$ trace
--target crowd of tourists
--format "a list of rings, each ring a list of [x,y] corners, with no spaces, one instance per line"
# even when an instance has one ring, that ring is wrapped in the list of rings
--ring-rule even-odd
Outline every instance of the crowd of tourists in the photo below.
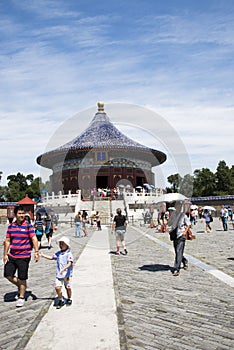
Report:
[[[190,221],[191,227],[195,226],[199,221],[205,223],[205,232],[209,233],[212,232],[212,225],[214,217],[218,217],[222,225],[224,231],[228,231],[228,222],[234,227],[234,217],[232,208],[228,205],[222,205],[220,209],[216,209],[210,206],[199,207],[195,205],[191,205],[190,210],[188,216]],[[175,209],[174,207],[169,207],[168,209],[162,210],[158,212],[158,216],[156,219],[156,224],[153,217],[153,213],[148,210],[142,214],[144,222],[144,224],[148,224],[152,227],[156,228],[157,232],[168,232],[168,221]]]
[[[7,229],[6,237],[3,243],[4,249],[4,254],[3,258],[4,266],[4,277],[17,288],[16,299],[16,306],[21,308],[24,304],[27,284],[29,264],[31,259],[32,250],[34,250],[34,261],[38,262],[40,257],[50,260],[56,261],[55,289],[57,294],[58,300],[57,308],[61,308],[65,304],[72,305],[72,293],[71,280],[73,268],[73,258],[69,238],[64,236],[58,240],[59,250],[50,256],[41,252],[41,238],[45,232],[48,242],[48,250],[52,247],[51,243],[53,234],[55,228],[50,214],[46,213],[44,219],[38,211],[34,222],[32,222],[25,212],[24,208],[20,206],[16,206],[14,211],[15,215],[15,219],[11,222]],[[169,231],[171,242],[172,240],[175,253],[175,258],[173,272],[173,276],[179,276],[182,264],[184,269],[188,269],[188,261],[184,255],[185,243],[187,239],[192,239],[196,238],[192,233],[191,228],[196,225],[198,220],[204,220],[206,232],[211,232],[212,228],[213,214],[214,208],[203,207],[202,209],[191,206],[191,202],[185,201],[181,204],[176,202],[175,207],[159,211],[157,232],[164,232]],[[116,242],[116,255],[121,255],[121,244],[126,256],[128,252],[125,241],[126,228],[128,223],[126,215],[122,214],[121,208],[117,208],[116,214],[110,217],[111,232],[115,234]],[[76,237],[81,237],[81,230],[84,236],[88,236],[88,229],[89,225],[93,225],[98,231],[102,231],[101,220],[99,212],[94,213],[89,217],[86,209],[77,213],[74,220],[76,229],[75,234]],[[228,230],[228,223],[231,222],[234,229],[234,219],[232,207],[223,205],[219,211],[219,218],[222,224],[224,232]],[[62,289],[64,285],[67,294],[67,298],[63,298]],[[151,220],[153,216],[153,211],[148,213]]]
[[[100,231],[102,230],[101,225],[101,219],[98,211],[97,211],[89,217],[87,210],[82,210],[77,213],[76,214],[74,218],[75,230],[75,237],[79,238],[88,236],[88,228],[90,225],[94,228]]]

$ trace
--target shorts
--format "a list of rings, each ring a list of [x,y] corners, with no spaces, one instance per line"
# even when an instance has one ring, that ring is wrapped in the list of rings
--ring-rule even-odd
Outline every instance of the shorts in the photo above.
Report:
[[[14,258],[10,256],[8,256],[8,261],[4,266],[4,277],[14,277],[17,269],[18,271],[18,279],[21,280],[27,280],[28,278],[28,273],[29,263],[31,259],[32,258]]]
[[[55,285],[55,287],[62,287],[64,283],[65,288],[71,289],[71,286],[72,278],[70,277],[66,278],[56,278]]]
[[[125,239],[124,238],[124,236],[126,231],[124,230],[117,230],[119,229],[115,230],[116,239],[117,238]]]
[[[53,233],[53,231],[51,228],[48,233],[48,231],[45,231],[46,237],[49,238],[47,237],[52,237]]]
[[[38,242],[41,242],[43,234],[42,236],[42,234],[38,235],[36,233],[36,235]]]

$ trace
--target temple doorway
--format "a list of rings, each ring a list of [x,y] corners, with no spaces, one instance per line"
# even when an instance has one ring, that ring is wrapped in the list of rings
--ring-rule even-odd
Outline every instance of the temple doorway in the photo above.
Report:
[[[96,188],[107,188],[108,186],[108,176],[97,176],[96,179]]]

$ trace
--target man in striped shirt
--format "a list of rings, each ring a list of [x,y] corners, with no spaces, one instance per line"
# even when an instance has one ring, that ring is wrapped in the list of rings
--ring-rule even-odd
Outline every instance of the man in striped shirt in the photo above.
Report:
[[[31,259],[32,246],[35,251],[34,259],[36,263],[39,259],[38,242],[36,236],[33,226],[25,220],[25,212],[23,207],[17,206],[14,211],[16,219],[8,228],[4,245],[4,276],[13,284],[18,287],[18,299],[16,302],[16,307],[21,307],[24,305],[25,297],[26,285],[26,281],[28,278],[28,273],[29,263]],[[16,270],[18,273],[18,277],[15,276]]]

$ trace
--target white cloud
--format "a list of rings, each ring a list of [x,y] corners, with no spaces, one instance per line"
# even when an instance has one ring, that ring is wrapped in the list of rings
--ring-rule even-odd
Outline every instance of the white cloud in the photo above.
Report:
[[[219,160],[224,159],[232,166],[233,94],[233,46],[234,28],[233,13],[225,10],[214,12],[208,8],[198,12],[191,7],[188,11],[173,11],[144,15],[132,16],[127,12],[115,12],[111,19],[105,11],[95,13],[81,7],[77,8],[73,2],[41,1],[13,1],[18,12],[13,11],[3,13],[0,25],[1,41],[0,102],[1,106],[0,117],[0,155],[1,163],[0,170],[8,174],[20,171],[38,173],[38,167],[35,162],[36,157],[42,153],[56,129],[77,112],[94,105],[92,114],[81,117],[80,128],[74,129],[71,139],[64,135],[64,140],[68,141],[80,134],[85,124],[91,121],[96,109],[95,105],[98,100],[103,100],[108,104],[118,102],[134,104],[147,107],[162,116],[178,134],[188,151],[193,169],[207,166],[214,170]],[[167,151],[162,139],[157,139],[156,148]],[[173,171],[171,157],[161,168]],[[146,144],[151,142],[153,148],[154,140],[144,136],[141,143]],[[118,123],[118,115],[109,112],[110,119]],[[131,123],[131,117],[127,117],[126,123]],[[141,124],[141,120],[135,120],[136,125]],[[138,137],[136,131],[132,138]]]

